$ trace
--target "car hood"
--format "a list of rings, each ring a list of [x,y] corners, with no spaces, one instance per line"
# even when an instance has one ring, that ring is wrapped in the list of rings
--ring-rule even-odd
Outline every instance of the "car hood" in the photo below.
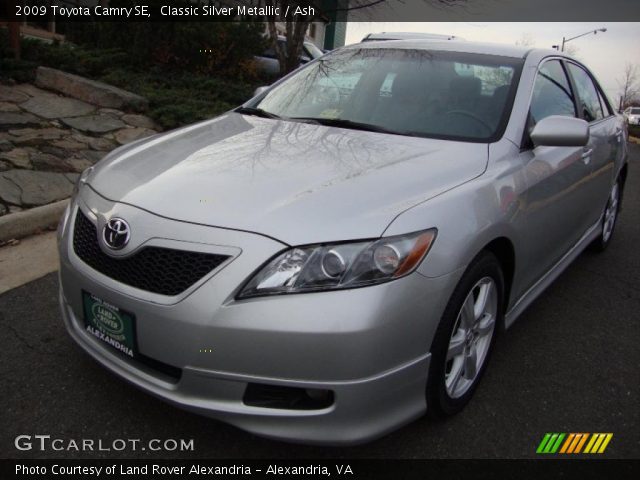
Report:
[[[270,236],[292,245],[327,241],[379,237],[398,214],[415,205],[482,174],[486,167],[488,152],[487,145],[375,133],[304,123],[267,119],[228,113],[215,119],[154,137],[119,149],[100,162],[87,179],[87,183],[98,193],[110,200],[129,204],[168,218],[201,224],[248,231]]]

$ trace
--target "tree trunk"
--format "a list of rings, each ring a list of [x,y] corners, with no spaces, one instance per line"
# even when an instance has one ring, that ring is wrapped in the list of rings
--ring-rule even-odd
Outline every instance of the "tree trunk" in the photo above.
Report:
[[[286,37],[286,45],[281,45],[278,41],[278,34],[275,20],[268,20],[267,23],[270,39],[279,62],[280,72],[281,77],[288,74],[299,66],[300,59],[302,52],[305,36],[308,27],[311,22],[309,20],[292,22],[286,22],[286,32],[284,36]]]
[[[9,44],[14,54],[14,58],[19,61],[21,57],[20,38],[20,23],[22,22],[17,21],[16,14],[15,5],[7,5],[8,13],[8,18]]]

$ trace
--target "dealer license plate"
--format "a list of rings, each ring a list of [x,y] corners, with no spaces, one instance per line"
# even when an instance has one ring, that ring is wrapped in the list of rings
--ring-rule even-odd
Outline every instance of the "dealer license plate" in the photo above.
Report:
[[[113,348],[130,357],[134,357],[136,348],[135,335],[135,316],[87,292],[82,291],[85,326],[87,331],[101,341],[109,345]]]

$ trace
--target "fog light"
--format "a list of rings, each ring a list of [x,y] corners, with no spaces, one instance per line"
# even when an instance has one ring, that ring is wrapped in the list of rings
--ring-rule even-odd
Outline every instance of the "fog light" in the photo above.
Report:
[[[330,390],[316,389],[309,389],[294,387],[253,383],[249,383],[245,391],[243,398],[243,403],[249,406],[264,408],[298,410],[317,410],[330,407],[334,401],[334,392]]]
[[[305,392],[308,397],[315,402],[319,402],[321,404],[330,404],[329,398],[332,394],[331,390],[315,389],[305,389]]]

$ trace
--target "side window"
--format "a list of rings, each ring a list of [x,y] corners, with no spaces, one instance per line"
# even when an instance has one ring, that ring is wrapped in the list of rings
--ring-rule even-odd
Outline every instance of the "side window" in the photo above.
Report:
[[[277,55],[275,50],[274,47],[270,46],[262,53],[262,55],[260,56],[273,59],[277,59]],[[282,40],[278,40],[279,45],[283,47],[286,47],[286,43]]]
[[[614,114],[610,107],[602,92],[598,90],[599,97],[602,108],[604,112],[604,116],[606,117]]]
[[[585,120],[591,122],[604,118],[604,116],[597,89],[588,73],[582,68],[569,62],[569,71],[575,82],[578,93],[580,109]]]
[[[263,52],[262,57],[271,58],[276,58],[277,56],[274,48],[273,47],[269,47]]]
[[[576,112],[573,94],[568,80],[564,70],[561,64],[558,60],[551,60],[544,63],[539,70],[534,86],[530,110],[530,128],[534,126],[539,121],[551,115],[559,115],[563,116],[576,117]]]

